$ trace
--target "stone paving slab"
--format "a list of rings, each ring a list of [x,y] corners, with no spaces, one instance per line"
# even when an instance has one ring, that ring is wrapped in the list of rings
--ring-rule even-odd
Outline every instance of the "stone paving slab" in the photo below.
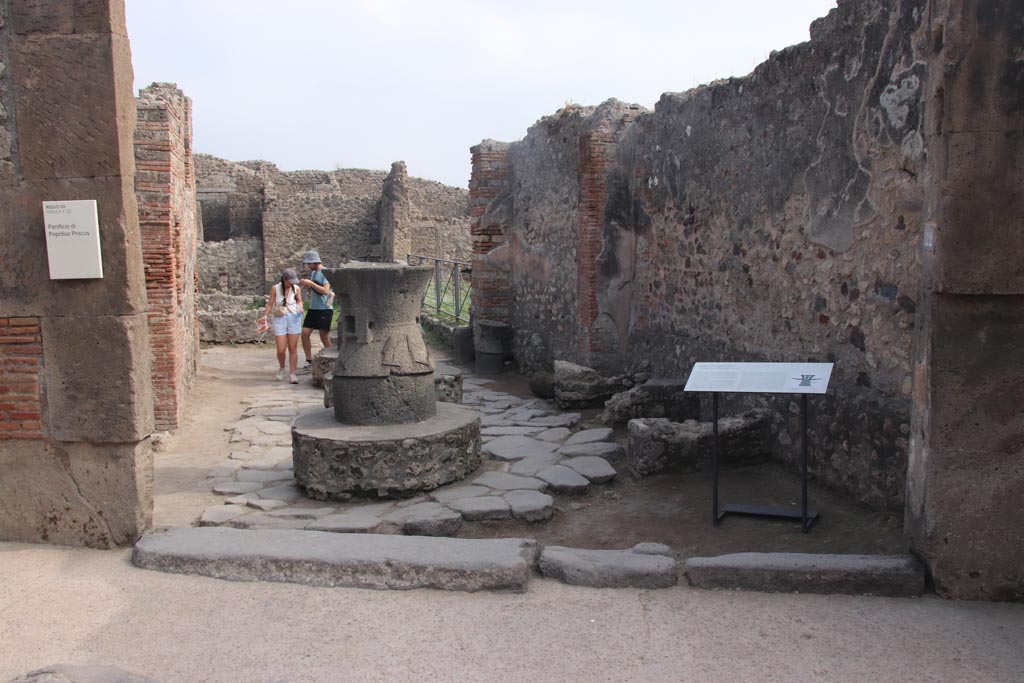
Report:
[[[275,581],[327,587],[355,587],[385,589],[434,588],[457,591],[501,590],[525,592],[538,554],[536,541],[524,539],[461,539],[363,534],[339,534],[315,531],[247,530],[211,527],[174,529],[162,534],[147,534],[135,545],[131,561],[138,567],[166,572],[194,574],[238,581]]]
[[[512,461],[532,456],[541,455],[553,452],[558,446],[558,444],[543,441],[520,435],[510,435],[497,437],[482,447],[482,451],[493,458],[506,461]]]
[[[457,500],[447,504],[451,509],[460,512],[466,521],[483,521],[510,518],[510,507],[507,501],[497,496],[483,496]]]
[[[557,443],[562,443],[569,437],[571,433],[569,429],[565,427],[554,427],[552,428],[548,428],[536,435],[534,438],[541,440]]]
[[[539,558],[539,568],[543,575],[569,584],[603,588],[664,588],[676,585],[678,578],[677,563],[667,546],[662,546],[664,554],[650,552],[655,544],[642,544],[642,549],[614,550],[596,550],[551,546],[545,547]]]
[[[540,522],[549,520],[553,514],[554,501],[549,495],[536,491],[517,490],[507,492],[501,496],[509,503],[511,513],[514,518],[529,522]]]
[[[591,456],[598,457],[614,457],[619,455],[621,451],[621,447],[616,443],[602,442],[585,443],[562,446],[555,451],[564,456],[569,457]]]
[[[563,444],[568,445],[582,444],[596,442],[604,442],[611,441],[613,436],[613,430],[610,428],[597,428],[582,430],[571,435]]]
[[[548,483],[551,490],[557,493],[572,495],[579,495],[584,494],[588,491],[590,484],[589,480],[570,468],[560,465],[553,465],[537,473],[536,477]]]
[[[486,472],[475,479],[471,483],[502,491],[527,490],[542,491],[547,489],[548,486],[546,482],[532,477],[527,477],[500,472]]]
[[[595,484],[600,484],[605,483],[614,478],[617,474],[616,470],[604,459],[596,456],[582,456],[563,460],[560,464],[572,469]]]
[[[562,456],[554,453],[549,454],[527,457],[512,464],[509,469],[509,473],[529,477],[535,477],[538,472],[558,463],[562,460]]]
[[[685,574],[690,584],[696,587],[781,592],[866,594],[896,597],[921,595],[925,588],[925,575],[923,566],[912,556],[902,556],[778,553],[738,553],[712,557],[690,557],[685,564]]]

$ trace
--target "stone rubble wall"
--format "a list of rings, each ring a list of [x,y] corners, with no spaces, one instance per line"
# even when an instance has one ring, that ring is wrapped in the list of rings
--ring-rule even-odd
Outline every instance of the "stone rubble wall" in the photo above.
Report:
[[[201,292],[212,292],[244,294],[264,292],[263,261],[263,241],[258,238],[234,238],[223,241],[211,241],[201,242],[198,247],[198,274],[199,288]]]
[[[135,182],[145,267],[150,339],[153,350],[153,377],[155,426],[159,432],[177,428],[198,368],[199,358],[199,324],[197,318],[197,256],[198,230],[196,218],[195,172],[192,157],[192,102],[173,84],[155,83],[139,93],[134,143],[136,162]]]
[[[403,260],[408,252],[433,256],[464,258],[471,252],[466,190],[404,175],[404,165],[401,161],[403,179],[388,182],[389,174],[381,171],[358,169],[284,171],[267,161],[231,162],[207,155],[196,155],[198,197],[202,208],[204,235],[207,242],[256,238],[262,240],[263,261],[260,267],[261,285],[253,291],[261,292],[287,267],[300,267],[303,252],[316,248],[326,265],[336,265],[348,259],[376,261],[393,258]],[[221,281],[204,280],[202,292],[208,287],[221,287]],[[403,192],[391,192],[396,183],[404,187]]]
[[[612,374],[633,373],[646,361],[654,377],[685,377],[697,360],[836,361],[831,395],[812,401],[812,474],[878,508],[898,507],[903,501],[909,422],[913,336],[921,279],[919,262],[924,154],[921,132],[925,1],[844,3],[811,26],[812,41],[774,53],[750,75],[662,96],[653,112],[611,100],[597,107],[569,106],[533,125],[524,140],[506,145],[489,140],[475,148],[472,187],[491,190],[493,195],[470,203],[474,218],[474,305],[477,316],[509,321],[515,329],[515,355],[521,369],[532,372],[562,359]],[[799,417],[789,400],[746,400],[731,409],[766,408],[771,416],[776,457],[795,465],[799,452]],[[501,178],[477,156],[504,151]]]

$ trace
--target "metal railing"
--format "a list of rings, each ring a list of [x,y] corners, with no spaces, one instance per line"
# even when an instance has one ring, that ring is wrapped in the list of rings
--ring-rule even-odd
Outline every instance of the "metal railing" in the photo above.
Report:
[[[411,265],[434,265],[434,276],[426,288],[422,303],[422,307],[433,312],[439,317],[449,317],[461,324],[469,324],[469,303],[471,267],[469,263],[450,260],[421,255],[409,254],[406,261]]]

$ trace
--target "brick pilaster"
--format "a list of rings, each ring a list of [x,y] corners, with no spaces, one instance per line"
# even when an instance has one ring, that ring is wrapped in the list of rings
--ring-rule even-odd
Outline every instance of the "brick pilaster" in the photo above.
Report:
[[[34,317],[0,318],[0,439],[43,439],[41,416],[42,408],[40,375],[42,368],[42,339],[39,319]]]
[[[501,193],[506,185],[508,144],[488,140],[471,148],[472,160],[472,172],[469,185],[470,229],[473,250],[471,299],[475,319],[510,322],[510,281],[507,265],[495,263],[488,258],[489,253],[506,242],[507,226],[487,214],[488,205]]]

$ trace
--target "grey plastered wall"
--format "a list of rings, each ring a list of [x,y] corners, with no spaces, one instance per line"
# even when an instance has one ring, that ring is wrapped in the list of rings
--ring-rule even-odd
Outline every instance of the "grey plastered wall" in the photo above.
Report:
[[[648,370],[661,376],[685,376],[696,360],[836,361],[831,397],[815,402],[811,470],[816,477],[876,507],[896,509],[902,506],[909,432],[914,334],[920,297],[921,176],[926,160],[922,134],[926,0],[845,2],[811,27],[812,41],[774,53],[748,77],[718,81],[684,93],[663,94],[654,112],[640,114],[617,142],[617,162],[609,169],[597,294],[600,329],[619,350],[600,359],[611,370]],[[487,209],[512,211],[513,297],[517,360],[527,371],[559,359],[595,362],[577,347],[575,267],[579,196],[577,147],[587,124],[563,113],[543,120],[509,151],[511,187]],[[792,464],[799,453],[798,422],[787,400],[771,403],[776,454]]]
[[[5,110],[0,123],[0,233],[0,318],[38,318],[42,340],[39,379],[43,437],[5,440],[0,455],[0,538],[102,547],[133,543],[150,521],[152,506],[152,465],[147,439],[154,425],[149,380],[151,358],[145,312],[145,289],[134,183],[133,128],[136,112],[123,0],[70,3],[53,0],[0,0],[0,98]],[[42,200],[97,199],[105,278],[98,280],[49,280],[41,204]]]

